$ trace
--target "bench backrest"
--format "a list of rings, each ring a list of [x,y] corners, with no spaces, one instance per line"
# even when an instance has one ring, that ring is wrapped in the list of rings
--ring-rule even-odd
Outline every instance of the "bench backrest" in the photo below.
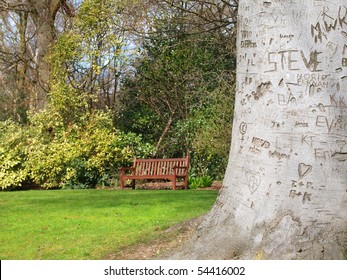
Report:
[[[179,158],[157,159],[135,159],[133,167],[135,168],[134,175],[142,176],[149,175],[153,176],[168,175],[172,175],[174,171],[174,167],[188,167],[189,163],[189,157],[184,158]],[[186,174],[187,170],[183,168],[176,170],[176,174],[183,176]]]

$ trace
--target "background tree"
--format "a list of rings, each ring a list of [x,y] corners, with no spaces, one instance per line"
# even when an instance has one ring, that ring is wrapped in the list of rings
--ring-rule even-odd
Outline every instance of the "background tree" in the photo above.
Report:
[[[0,58],[2,63],[0,87],[1,108],[1,118],[5,119],[10,116],[21,122],[26,122],[26,112],[29,106],[28,101],[30,93],[27,82],[30,69],[29,64],[28,48],[27,43],[29,30],[28,13],[24,11],[13,12],[1,11],[1,30],[0,53]]]
[[[237,95],[230,158],[224,182],[224,186],[214,207],[207,217],[196,236],[184,250],[180,257],[187,258],[214,258],[319,259],[344,259],[347,231],[346,154],[347,133],[346,128],[346,108],[344,96],[346,70],[345,55],[345,39],[347,11],[344,1],[337,0],[331,1],[278,1],[265,2],[240,0],[238,27],[238,45]]]
[[[4,83],[1,91],[4,98],[10,97],[8,103],[4,111],[8,111],[15,119],[26,122],[26,112],[29,108],[39,110],[43,108],[46,102],[46,97],[50,87],[51,67],[49,56],[56,36],[55,21],[57,13],[61,9],[67,14],[73,16],[73,9],[69,2],[60,0],[32,1],[2,0],[0,3],[1,23],[1,29],[2,38],[0,42],[0,58],[3,62],[2,73],[3,79],[8,83]]]
[[[113,14],[115,5],[107,5],[115,1],[104,1],[92,0],[83,2],[79,8],[75,17],[70,23],[67,30],[62,29],[54,44],[50,49],[49,62],[50,68],[50,90],[44,109],[28,114],[28,123],[24,125],[14,123],[9,120],[0,123],[0,188],[5,189],[26,188],[33,185],[45,188],[90,188],[100,184],[114,185],[120,165],[128,164],[133,157],[147,157],[152,150],[151,146],[143,142],[140,136],[130,133],[124,133],[114,128],[110,111],[100,110],[94,98],[99,96],[99,92],[96,86],[103,75],[100,69],[107,68],[108,62],[118,59],[119,52],[112,48],[119,41],[112,39],[118,35],[110,32],[111,24],[107,21],[101,24],[98,18],[99,14],[107,17]],[[84,32],[82,37],[78,31]]]
[[[207,12],[216,8],[214,3],[199,3],[195,1],[177,2],[154,1],[152,9],[148,9],[148,16],[144,18],[146,26],[135,26],[134,38],[140,47],[141,52],[134,66],[135,75],[125,80],[125,89],[121,96],[120,102],[116,115],[116,122],[123,129],[137,132],[156,145],[156,156],[181,156],[191,152],[193,166],[201,166],[197,169],[208,169],[215,163],[214,170],[220,169],[219,174],[223,173],[223,159],[226,160],[229,143],[229,133],[222,138],[216,137],[219,131],[218,126],[231,126],[232,106],[228,107],[228,114],[217,109],[216,103],[224,98],[232,102],[233,96],[233,81],[235,65],[232,49],[232,22],[230,18],[221,25],[206,18],[211,17]],[[203,130],[208,127],[208,132],[204,136],[207,140],[203,143],[227,143],[214,145],[220,149],[212,149],[206,150],[202,148],[203,141],[198,140]],[[202,173],[198,170],[193,173]]]
[[[131,58],[131,52],[128,48],[129,44],[125,36],[124,28],[122,28],[122,18],[120,12],[127,3],[123,1],[85,0],[81,5],[74,21],[69,30],[59,38],[62,45],[72,43],[69,49],[73,52],[73,57],[69,57],[66,61],[63,69],[66,73],[66,81],[77,91],[88,96],[88,105],[90,109],[96,108],[100,109],[113,108],[119,88],[119,82],[120,78],[125,72]]]

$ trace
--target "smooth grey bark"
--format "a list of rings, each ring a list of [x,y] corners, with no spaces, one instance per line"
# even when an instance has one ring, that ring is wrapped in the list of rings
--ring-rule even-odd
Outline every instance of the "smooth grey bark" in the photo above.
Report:
[[[347,232],[347,17],[347,3],[343,0],[316,1],[312,0],[273,0],[269,1],[239,0],[237,58],[238,62],[235,110],[230,157],[222,189],[214,206],[193,238],[171,257],[175,259],[340,259],[346,258]]]

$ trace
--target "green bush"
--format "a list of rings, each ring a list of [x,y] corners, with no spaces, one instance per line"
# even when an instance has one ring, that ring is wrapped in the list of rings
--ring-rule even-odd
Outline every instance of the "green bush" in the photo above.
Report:
[[[120,166],[129,164],[134,157],[147,157],[153,151],[153,147],[143,142],[141,137],[133,133],[124,133],[113,128],[112,119],[109,114],[99,112],[85,115],[76,122],[65,126],[59,120],[59,114],[53,119],[54,114],[50,115],[44,112],[31,116],[31,123],[24,127],[11,122],[1,122],[0,127],[0,187],[4,189],[21,188],[30,183],[45,188],[94,188],[98,183],[107,184],[111,182],[107,180],[115,177]]]
[[[21,126],[11,121],[0,122],[0,188],[5,189],[12,189],[22,185],[22,183],[28,180],[28,176],[27,172],[24,168],[25,157],[26,135],[25,130],[23,130]]]
[[[202,177],[190,178],[189,179],[189,188],[191,189],[204,188],[211,187],[212,183],[213,183],[213,179],[209,176],[200,176]]]

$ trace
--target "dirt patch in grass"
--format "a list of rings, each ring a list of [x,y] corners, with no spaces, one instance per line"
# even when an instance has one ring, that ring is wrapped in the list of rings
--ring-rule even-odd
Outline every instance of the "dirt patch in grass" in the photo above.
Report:
[[[127,247],[120,251],[116,253],[107,255],[105,259],[114,260],[149,260],[160,259],[160,255],[161,256],[167,253],[180,246],[182,243],[190,238],[196,230],[202,221],[205,215],[199,217],[180,223],[164,231],[159,238],[132,246]]]

